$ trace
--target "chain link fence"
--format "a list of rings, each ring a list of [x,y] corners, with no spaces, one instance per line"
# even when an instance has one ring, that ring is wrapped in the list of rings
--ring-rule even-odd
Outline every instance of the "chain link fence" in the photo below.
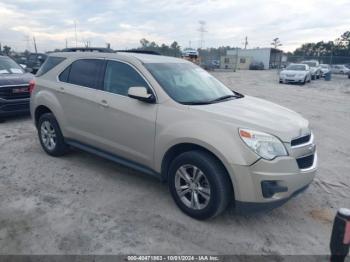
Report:
[[[291,63],[299,63],[302,61],[316,60],[317,61],[321,64],[338,65],[350,65],[350,56],[288,56],[287,59],[286,63],[288,64]]]

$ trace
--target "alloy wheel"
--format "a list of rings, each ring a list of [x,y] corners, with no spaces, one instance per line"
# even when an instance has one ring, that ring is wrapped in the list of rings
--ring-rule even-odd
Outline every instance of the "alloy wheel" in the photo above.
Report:
[[[210,186],[209,182],[205,174],[196,166],[187,164],[182,166],[176,171],[175,176],[175,188],[178,196],[184,205],[191,209],[200,210],[205,208],[208,204],[210,200],[211,193]]]
[[[46,148],[47,149],[51,151],[55,149],[57,141],[56,137],[56,133],[55,130],[50,122],[45,120],[46,121],[43,121],[40,128],[41,128],[41,139],[43,143],[43,144]]]

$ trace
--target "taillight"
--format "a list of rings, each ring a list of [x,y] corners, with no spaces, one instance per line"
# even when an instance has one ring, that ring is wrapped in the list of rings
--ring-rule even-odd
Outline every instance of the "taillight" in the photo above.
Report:
[[[34,80],[30,80],[29,83],[29,93],[31,94],[33,91],[35,87],[35,81]]]

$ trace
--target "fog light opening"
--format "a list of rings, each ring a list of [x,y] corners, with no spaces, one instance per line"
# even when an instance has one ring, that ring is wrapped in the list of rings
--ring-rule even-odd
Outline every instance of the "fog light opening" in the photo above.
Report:
[[[266,198],[270,198],[277,193],[286,192],[288,191],[288,187],[279,185],[278,182],[279,181],[262,181],[261,184],[263,197]]]

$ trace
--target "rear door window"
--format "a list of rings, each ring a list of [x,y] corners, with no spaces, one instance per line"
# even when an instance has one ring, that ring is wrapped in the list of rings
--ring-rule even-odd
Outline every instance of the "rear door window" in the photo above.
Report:
[[[104,70],[105,60],[101,59],[82,59],[74,62],[65,70],[61,74],[59,77],[60,81],[67,82],[73,84],[91,88],[96,89],[103,89],[103,76]]]
[[[68,79],[70,71],[71,66],[67,67],[59,76],[59,80],[62,82],[68,82]]]

